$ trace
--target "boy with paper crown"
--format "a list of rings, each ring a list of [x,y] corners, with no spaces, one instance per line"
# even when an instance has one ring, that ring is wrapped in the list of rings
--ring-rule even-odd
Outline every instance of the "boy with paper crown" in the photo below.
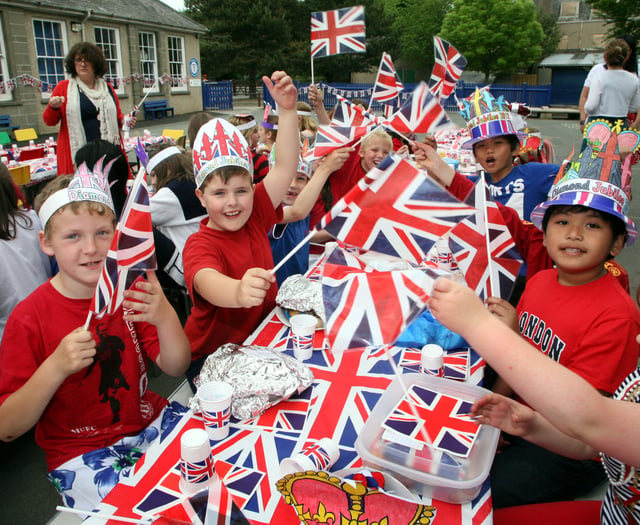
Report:
[[[517,320],[502,302],[489,301],[489,311],[500,317],[542,352],[580,376],[605,395],[611,396],[625,377],[636,368],[639,348],[635,338],[640,329],[640,312],[629,295],[605,268],[605,262],[635,241],[638,229],[627,216],[628,198],[620,188],[626,169],[621,166],[618,143],[625,143],[627,152],[638,147],[640,135],[632,130],[616,136],[604,123],[596,127],[590,126],[589,144],[578,160],[560,174],[548,200],[536,207],[532,214],[533,224],[519,220],[512,209],[501,205],[500,210],[519,250],[529,265],[530,278],[517,307]],[[589,491],[605,478],[599,462],[574,460],[551,452],[515,437],[509,446],[496,456],[491,474],[493,504],[496,508],[539,502],[573,499]],[[420,145],[415,157],[449,188],[454,195],[465,198],[473,184],[460,174],[454,174],[433,149]],[[548,253],[546,265],[542,251],[544,247]]]
[[[277,290],[276,278],[270,270],[274,266],[267,233],[272,226],[282,220],[281,203],[291,182],[291,174],[295,173],[300,152],[296,111],[297,91],[287,73],[278,71],[263,79],[279,108],[279,133],[275,147],[277,161],[264,180],[254,186],[252,180],[252,162],[247,142],[239,131],[227,121],[216,119],[208,122],[200,129],[194,143],[193,156],[197,194],[209,216],[201,222],[200,229],[188,239],[183,254],[185,280],[194,305],[184,328],[191,344],[193,361],[186,375],[191,383],[200,370],[205,358],[226,343],[241,343],[274,307]]]
[[[481,90],[477,89],[473,95],[459,102],[461,116],[466,120],[471,139],[463,144],[462,149],[472,149],[476,160],[481,166],[493,200],[516,210],[521,218],[528,220],[534,207],[547,199],[548,192],[559,169],[559,165],[533,162],[514,165],[514,158],[518,156],[520,148],[520,138],[524,138],[527,134],[515,130],[508,104],[501,96],[496,100],[486,87]]]
[[[163,417],[177,419],[171,414],[184,407],[168,407],[165,399],[147,389],[146,358],[150,358],[167,374],[178,377],[186,370],[189,360],[189,344],[176,314],[164,296],[154,272],[147,272],[148,282],[140,279],[131,290],[125,291],[123,304],[111,315],[92,317],[88,330],[83,328],[114,234],[115,216],[106,173],[102,173],[102,163],[98,162],[91,173],[83,163],[74,176],[58,177],[43,190],[36,203],[44,230],[39,233],[42,251],[58,260],[59,273],[18,304],[9,318],[0,349],[0,439],[10,442],[36,425],[36,441],[45,451],[50,480],[61,494],[66,505],[83,509],[93,509],[121,478],[128,476],[133,465],[159,433]]]

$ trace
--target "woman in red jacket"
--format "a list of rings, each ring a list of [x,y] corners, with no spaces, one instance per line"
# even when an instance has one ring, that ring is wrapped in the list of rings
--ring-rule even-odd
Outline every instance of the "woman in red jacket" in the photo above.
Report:
[[[77,150],[87,143],[97,139],[102,139],[117,145],[122,145],[120,130],[124,117],[120,108],[119,101],[113,89],[103,78],[106,68],[106,63],[103,53],[96,45],[84,41],[73,46],[65,58],[65,70],[71,76],[56,85],[43,114],[45,125],[54,126],[61,123],[57,143],[57,162],[58,175],[74,173],[73,159]],[[136,123],[134,119],[130,125]]]

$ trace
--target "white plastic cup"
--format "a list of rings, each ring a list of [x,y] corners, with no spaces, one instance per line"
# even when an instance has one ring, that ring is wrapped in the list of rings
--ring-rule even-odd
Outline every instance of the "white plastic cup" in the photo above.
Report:
[[[123,131],[129,131],[130,129],[130,125],[132,118],[130,115],[126,115],[124,118],[124,120],[122,128]]]
[[[423,346],[421,352],[421,372],[427,374],[439,377],[444,377],[444,350],[438,344],[428,344]]]
[[[308,359],[312,356],[313,350],[313,340],[317,325],[317,318],[308,314],[298,314],[290,318],[291,329],[293,344],[294,357],[301,361]]]
[[[206,431],[210,440],[216,441],[221,440],[227,437],[229,433],[229,426],[233,388],[230,384],[222,381],[210,381],[200,386],[196,393],[199,405],[204,421]]]
[[[331,438],[323,438],[305,447],[302,451],[289,458],[284,459],[280,464],[281,476],[297,472],[328,470],[340,458],[339,446]]]
[[[181,455],[180,468],[181,474],[180,487],[183,492],[187,494],[194,494],[202,489],[212,480],[217,478],[214,466],[214,460],[212,454],[208,436],[204,429],[194,428],[186,431],[182,434],[180,442],[181,448]]]

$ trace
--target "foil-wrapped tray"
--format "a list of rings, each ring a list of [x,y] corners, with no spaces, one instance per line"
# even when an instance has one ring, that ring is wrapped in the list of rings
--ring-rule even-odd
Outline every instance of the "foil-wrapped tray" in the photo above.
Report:
[[[196,386],[215,380],[227,382],[234,387],[230,412],[237,420],[245,420],[257,416],[270,407],[288,398],[295,393],[301,392],[313,383],[313,374],[309,367],[292,357],[270,348],[258,346],[242,346],[234,344],[227,344],[220,347],[206,359],[200,374],[195,381]],[[196,413],[200,412],[196,396],[189,400],[189,407]]]
[[[325,322],[325,317],[322,296],[322,287],[320,281],[311,280],[300,274],[295,274],[288,277],[279,288],[276,298],[276,303],[283,308],[305,312],[313,312]]]

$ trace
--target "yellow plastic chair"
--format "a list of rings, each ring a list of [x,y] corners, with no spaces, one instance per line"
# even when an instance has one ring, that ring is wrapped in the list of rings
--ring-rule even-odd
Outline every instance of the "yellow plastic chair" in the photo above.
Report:
[[[37,140],[38,136],[34,128],[25,128],[23,129],[16,129],[14,132],[15,138],[17,142],[32,140]]]
[[[164,129],[162,132],[162,136],[169,137],[173,139],[173,140],[177,142],[181,137],[185,136],[185,131],[183,130],[171,129]]]

